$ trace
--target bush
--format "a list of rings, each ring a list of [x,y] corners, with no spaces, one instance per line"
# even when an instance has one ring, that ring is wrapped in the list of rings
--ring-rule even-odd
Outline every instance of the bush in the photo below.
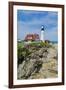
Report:
[[[19,45],[18,44],[17,51],[18,61],[18,65],[21,64],[25,59],[26,61],[26,59],[29,55],[30,53],[28,49],[24,47],[22,47]]]
[[[47,42],[41,42],[43,41],[39,42],[35,41],[37,42],[33,42],[28,45],[31,47],[51,47],[53,45],[51,45]]]

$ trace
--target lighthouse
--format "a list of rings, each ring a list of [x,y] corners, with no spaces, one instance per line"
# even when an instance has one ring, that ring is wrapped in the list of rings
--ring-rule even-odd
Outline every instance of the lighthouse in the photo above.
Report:
[[[44,42],[44,26],[42,24],[41,31],[41,36],[40,40]]]

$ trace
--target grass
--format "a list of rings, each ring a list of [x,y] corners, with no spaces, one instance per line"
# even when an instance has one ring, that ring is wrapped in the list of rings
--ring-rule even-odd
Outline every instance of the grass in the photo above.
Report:
[[[17,43],[17,48],[23,48],[24,46],[24,42],[22,41]]]
[[[40,48],[45,47],[50,47],[50,44],[45,42],[35,41],[30,42],[32,43],[26,43],[23,41],[19,42],[17,44],[17,50],[18,60],[18,64],[22,63],[24,59],[25,61],[26,59],[26,58],[30,56],[30,54],[36,51]],[[30,47],[25,47],[28,46]]]
[[[51,45],[49,43],[40,41],[33,41],[30,43],[28,43],[28,45],[32,46],[36,46],[47,47],[51,47]],[[26,44],[24,41],[18,42],[18,46],[17,44],[18,48],[20,47],[23,48]]]

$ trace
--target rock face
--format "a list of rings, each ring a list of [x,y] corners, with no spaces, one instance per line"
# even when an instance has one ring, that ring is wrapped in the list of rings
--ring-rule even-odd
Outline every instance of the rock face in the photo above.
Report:
[[[38,48],[36,51],[36,49],[32,47],[31,49],[30,47],[30,52],[32,49],[32,53],[30,53],[28,57],[26,57],[24,61],[20,64],[19,65],[17,69],[17,78],[20,79],[36,79],[51,78],[56,78],[58,75],[58,56],[57,45],[54,45],[54,46],[47,48],[49,47],[44,47]]]

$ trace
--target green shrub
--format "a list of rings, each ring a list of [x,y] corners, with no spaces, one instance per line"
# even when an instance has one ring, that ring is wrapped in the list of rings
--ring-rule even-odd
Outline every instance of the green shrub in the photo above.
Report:
[[[18,66],[20,64],[25,60],[27,60],[25,59],[29,56],[30,52],[28,49],[20,45],[18,45],[17,50],[18,62]]]

